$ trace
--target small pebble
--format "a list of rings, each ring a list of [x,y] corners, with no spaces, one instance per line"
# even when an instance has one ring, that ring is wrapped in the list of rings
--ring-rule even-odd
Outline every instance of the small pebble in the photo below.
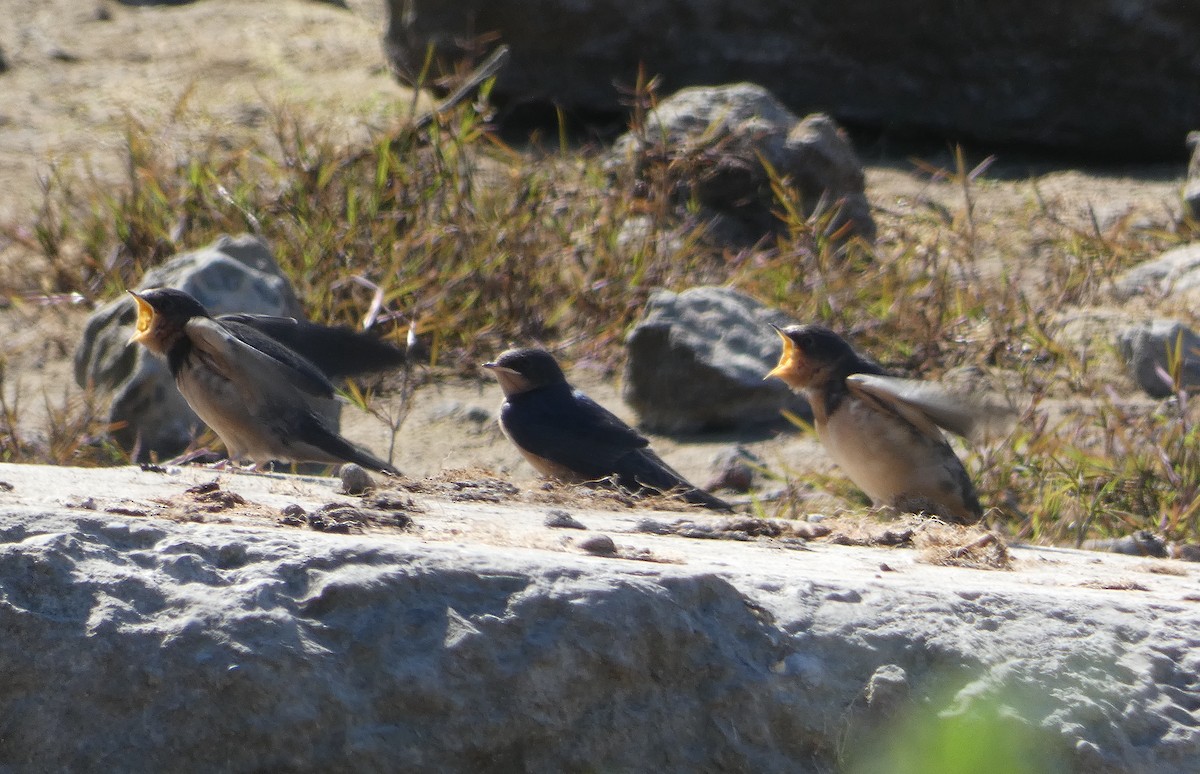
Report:
[[[1173,547],[1172,556],[1184,561],[1195,562],[1200,562],[1200,545],[1196,544],[1181,544]]]
[[[663,535],[672,533],[674,530],[669,526],[660,521],[649,518],[643,518],[638,521],[635,528],[636,531],[640,532]]]
[[[1135,556],[1162,558],[1167,557],[1167,549],[1165,543],[1156,535],[1146,530],[1139,530],[1129,535],[1114,539],[1098,539],[1084,541],[1082,548],[1087,550],[1104,551]]]
[[[349,495],[358,495],[363,493],[373,485],[370,474],[362,467],[354,463],[347,463],[341,467],[339,474],[342,485],[342,493]]]
[[[554,509],[549,511],[544,522],[545,526],[551,528],[561,528],[570,529],[585,530],[588,528],[576,519],[567,511],[560,509]]]
[[[610,536],[600,534],[590,537],[579,544],[581,549],[586,552],[594,555],[603,556],[611,556],[616,554],[617,550],[614,542]]]
[[[741,493],[747,492],[752,488],[756,475],[756,471],[765,467],[765,463],[742,446],[738,445],[719,451],[713,459],[713,474],[703,487],[707,491],[715,491],[726,490]]]
[[[307,514],[304,508],[297,504],[293,503],[285,506],[281,509],[281,514],[280,523],[289,526],[301,526],[307,524]]]

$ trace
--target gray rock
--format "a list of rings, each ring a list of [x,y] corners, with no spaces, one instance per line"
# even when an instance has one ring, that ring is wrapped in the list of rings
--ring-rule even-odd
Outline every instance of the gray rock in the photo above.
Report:
[[[1118,300],[1126,300],[1134,296],[1149,295],[1160,297],[1189,293],[1200,286],[1200,243],[1192,243],[1170,249],[1154,259],[1143,262],[1129,269],[1115,279],[1113,291]]]
[[[567,511],[560,509],[553,509],[548,512],[544,521],[544,525],[549,528],[562,529],[587,530],[586,526]]]
[[[863,697],[868,707],[877,712],[884,712],[896,709],[909,695],[911,688],[908,681],[908,677],[904,669],[894,664],[886,664],[879,667],[871,677],[867,684]]]
[[[712,461],[712,474],[702,488],[710,492],[717,492],[725,490],[737,493],[747,493],[753,488],[758,472],[767,468],[765,461],[741,444],[736,444],[716,452]]]
[[[734,428],[781,421],[780,410],[787,409],[803,417],[812,416],[807,403],[778,380],[764,380],[764,376],[776,364],[782,345],[769,324],[784,326],[795,322],[736,290],[720,287],[697,287],[678,293],[662,290],[652,294],[642,318],[629,334],[622,392],[624,400],[638,413],[640,424],[655,432],[675,433]]]
[[[354,463],[345,463],[339,470],[338,474],[341,481],[341,492],[350,495],[361,495],[373,486],[374,482],[370,474],[362,467]]]
[[[1139,530],[1131,534],[1118,538],[1095,539],[1082,541],[1082,549],[1097,551],[1109,551],[1134,556],[1141,556],[1159,558],[1166,558],[1168,554],[1168,546],[1161,537],[1147,530]]]
[[[203,426],[177,390],[164,362],[141,347],[127,343],[136,319],[136,305],[127,294],[106,304],[89,317],[74,357],[74,371],[77,384],[114,392],[108,420],[118,425],[112,437],[125,449],[138,451],[138,460],[171,457],[186,448]],[[303,316],[303,310],[291,286],[265,244],[257,237],[246,235],[235,237],[223,236],[204,249],[178,255],[146,273],[136,288],[171,287],[187,291],[215,314],[246,312],[288,316]],[[329,409],[336,418],[336,404],[330,404]]]
[[[709,236],[720,242],[750,246],[784,226],[775,212],[778,208],[766,164],[798,191],[799,205],[806,217],[828,216],[824,233],[831,234],[848,225],[844,236],[855,235],[872,241],[876,231],[865,195],[863,171],[850,143],[831,118],[817,113],[801,121],[762,86],[742,82],[726,86],[686,88],[663,101],[647,114],[643,127],[620,137],[613,147],[609,169],[632,168],[634,178],[659,178],[665,169],[677,187],[678,206],[682,213],[693,198],[706,209],[699,217],[709,223]]]
[[[721,0],[562,0],[532,4],[518,0],[388,0],[389,22],[384,48],[399,72],[420,73],[429,47],[445,72],[486,32],[512,49],[491,95],[502,104],[549,103],[586,112],[624,112],[640,70],[661,80],[663,94],[691,85],[748,81],[763,84],[797,113],[823,109],[845,123],[1056,147],[1071,150],[1169,158],[1177,154],[1181,137],[1200,124],[1200,60],[1193,53],[1200,34],[1200,5],[1169,0],[1024,0],[1015,5],[928,0],[920,4],[876,2],[834,7],[827,3],[765,0],[732,4]]]
[[[604,556],[611,556],[616,555],[618,550],[612,538],[607,535],[600,534],[586,538],[578,543],[581,550],[593,555]]]
[[[191,523],[5,504],[0,510],[0,653],[4,766],[21,771],[694,771],[827,772],[846,769],[842,755],[866,747],[886,726],[874,720],[916,710],[947,718],[1001,715],[1023,721],[1019,738],[977,739],[977,745],[1039,743],[1058,767],[1039,765],[1038,749],[1021,749],[1030,771],[1191,772],[1200,750],[1193,716],[1200,665],[1200,619],[1195,604],[1179,599],[1189,579],[1142,574],[1147,591],[1107,592],[1065,583],[1051,592],[1020,575],[1047,571],[1032,554],[1016,573],[983,573],[915,565],[893,552],[906,571],[875,580],[870,551],[827,546],[798,558],[762,542],[692,541],[622,532],[623,539],[689,557],[676,565],[630,561],[457,538],[446,542]],[[485,533],[503,536],[505,526],[537,513],[443,502],[436,509],[449,527],[491,515]],[[58,469],[51,474],[96,491],[95,479],[129,474]],[[1102,555],[1109,572],[1133,572],[1140,558]]]
[[[1183,198],[1185,206],[1185,212],[1194,220],[1200,220],[1200,131],[1192,131],[1187,134],[1187,146],[1191,152],[1191,156],[1187,172],[1187,177],[1183,192]]]
[[[1180,353],[1183,359],[1181,372],[1182,386],[1188,389],[1194,389],[1200,385],[1200,358],[1195,353],[1200,352],[1200,338],[1184,324],[1176,320],[1158,319],[1139,325],[1126,328],[1117,335],[1117,347],[1137,383],[1147,394],[1157,398],[1165,398],[1173,394],[1172,383],[1167,375],[1171,374],[1169,353]]]

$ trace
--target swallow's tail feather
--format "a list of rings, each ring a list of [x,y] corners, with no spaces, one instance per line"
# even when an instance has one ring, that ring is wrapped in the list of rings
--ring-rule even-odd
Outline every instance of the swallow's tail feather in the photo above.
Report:
[[[340,435],[321,425],[314,424],[308,428],[303,441],[319,449],[334,459],[342,461],[355,463],[363,467],[393,476],[401,476],[400,471],[388,463],[383,461],[349,441]]]
[[[733,510],[732,506],[723,500],[693,485],[675,471],[649,449],[639,449],[627,455],[622,459],[617,475],[618,482],[622,487],[634,490],[647,489],[678,496],[690,503],[711,509],[729,512]]]

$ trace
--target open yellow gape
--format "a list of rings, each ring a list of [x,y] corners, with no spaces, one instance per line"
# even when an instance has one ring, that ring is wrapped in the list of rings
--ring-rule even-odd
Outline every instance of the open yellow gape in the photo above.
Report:
[[[131,290],[130,293],[136,300],[138,307],[138,316],[135,328],[135,332],[128,341],[131,343],[137,343],[143,340],[151,329],[154,320],[155,312],[154,308],[140,296],[135,292]]]

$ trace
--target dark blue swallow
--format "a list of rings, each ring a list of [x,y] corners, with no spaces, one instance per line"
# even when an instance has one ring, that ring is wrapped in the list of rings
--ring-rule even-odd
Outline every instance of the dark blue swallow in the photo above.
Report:
[[[624,490],[636,493],[654,492],[677,495],[694,504],[723,511],[733,510],[729,504],[689,483],[648,448],[649,441],[613,414],[571,386],[552,355],[542,349],[524,348],[505,351],[495,361],[483,364],[496,377],[504,393],[499,423],[505,434],[540,474],[570,483],[596,483],[611,481]]]

